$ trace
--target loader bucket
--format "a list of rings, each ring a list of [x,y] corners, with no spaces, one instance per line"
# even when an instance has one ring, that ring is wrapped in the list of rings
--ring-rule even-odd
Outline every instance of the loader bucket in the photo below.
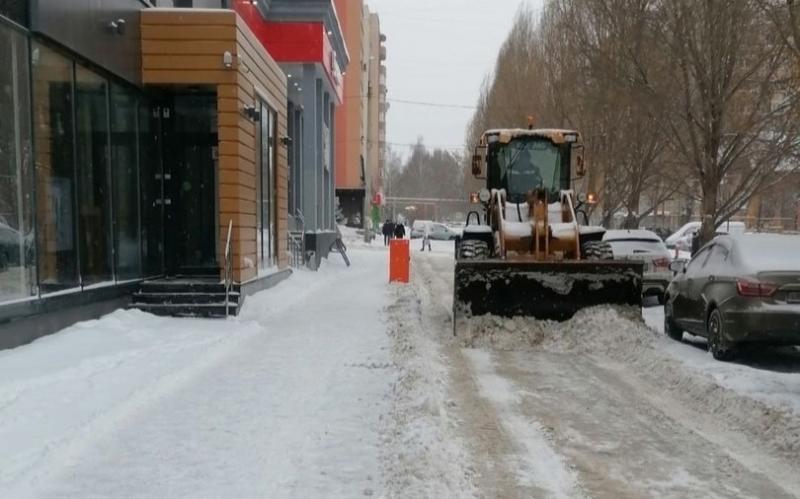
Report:
[[[526,316],[538,319],[563,321],[569,319],[580,309],[598,305],[609,304],[641,306],[643,262],[630,261],[571,261],[549,262],[494,260],[462,260],[456,262],[454,296],[454,325],[457,329],[459,321],[469,317],[488,314],[505,317]]]

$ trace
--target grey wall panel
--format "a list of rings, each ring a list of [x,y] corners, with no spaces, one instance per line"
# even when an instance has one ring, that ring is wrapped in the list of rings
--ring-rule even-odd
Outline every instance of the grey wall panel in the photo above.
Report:
[[[46,36],[71,49],[92,62],[133,83],[139,83],[141,79],[140,11],[145,5],[139,0],[31,0],[31,29]],[[124,21],[124,28],[119,28],[122,24],[120,20]],[[116,23],[117,29],[112,27],[112,23]]]

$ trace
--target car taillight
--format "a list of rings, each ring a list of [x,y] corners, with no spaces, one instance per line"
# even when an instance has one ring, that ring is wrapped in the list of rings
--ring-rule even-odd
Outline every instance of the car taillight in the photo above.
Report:
[[[668,268],[671,261],[667,258],[658,258],[660,259],[656,259],[652,262],[655,268]]]
[[[738,279],[737,282],[737,290],[739,295],[747,297],[768,297],[773,295],[777,290],[778,286],[775,284],[749,281]]]

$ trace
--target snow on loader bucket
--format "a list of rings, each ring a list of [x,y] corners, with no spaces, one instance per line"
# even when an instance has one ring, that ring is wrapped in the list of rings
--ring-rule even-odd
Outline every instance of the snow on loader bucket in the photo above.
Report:
[[[562,321],[570,319],[579,309],[605,304],[641,306],[643,262],[630,261],[599,260],[567,261],[516,261],[508,259],[486,259],[482,260],[458,260],[455,267],[454,306],[454,327],[459,331],[459,322],[473,316],[492,315],[505,317],[526,316],[538,319]]]

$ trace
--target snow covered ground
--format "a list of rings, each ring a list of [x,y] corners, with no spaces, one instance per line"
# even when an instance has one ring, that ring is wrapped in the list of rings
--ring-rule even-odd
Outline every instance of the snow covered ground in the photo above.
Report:
[[[248,298],[240,316],[226,321],[160,318],[137,311],[118,311],[102,319],[80,324],[21,348],[0,352],[0,497],[602,497],[795,497],[800,495],[800,355],[796,349],[759,350],[734,363],[713,362],[702,340],[688,336],[679,344],[660,333],[663,318],[660,307],[646,307],[642,322],[636,310],[597,308],[584,311],[566,323],[488,317],[472,322],[472,329],[452,335],[453,243],[432,241],[433,251],[419,252],[420,240],[412,240],[411,284],[388,285],[387,252],[380,238],[366,244],[356,230],[343,230],[352,268],[334,253],[318,272],[299,271],[279,286]]]
[[[746,359],[742,365],[716,363],[695,343],[677,344],[656,330],[663,320],[656,309],[645,309],[645,316],[655,329],[649,329],[634,310],[600,307],[583,311],[564,324],[525,319],[488,318],[472,321],[473,331],[460,331],[461,352],[451,353],[451,363],[458,364],[458,358],[466,359],[469,374],[490,415],[482,411],[473,424],[465,423],[477,435],[496,424],[493,464],[515,478],[498,486],[499,495],[563,497],[794,497],[800,494],[800,480],[795,471],[800,465],[800,417],[793,408],[800,398],[796,381],[800,366],[792,360],[793,353],[765,351],[756,363]],[[453,265],[441,258],[416,258],[417,277],[421,272],[428,286],[439,287],[439,307],[449,308]],[[492,470],[482,470],[476,478],[480,491],[497,484]],[[702,359],[702,364],[691,362],[692,355]],[[743,380],[749,380],[749,390],[742,389]],[[735,373],[740,382],[729,383]]]
[[[382,312],[388,299],[383,268],[386,254],[380,252],[352,252],[353,268],[334,258],[318,273],[299,271],[282,285],[249,298],[239,318],[226,321],[159,318],[136,311],[118,311],[98,321],[83,323],[21,348],[0,353],[0,497],[352,497],[381,492],[383,484],[380,454],[394,373]]]
[[[739,394],[756,399],[772,407],[783,409],[788,408],[800,417],[800,350],[793,347],[758,347],[743,350],[735,362],[717,362],[706,352],[706,339],[685,333],[682,343],[672,341],[664,337],[657,344],[658,348],[691,369],[714,379],[716,383]],[[659,333],[663,333],[663,307],[650,306],[643,309],[643,315],[648,326]]]

